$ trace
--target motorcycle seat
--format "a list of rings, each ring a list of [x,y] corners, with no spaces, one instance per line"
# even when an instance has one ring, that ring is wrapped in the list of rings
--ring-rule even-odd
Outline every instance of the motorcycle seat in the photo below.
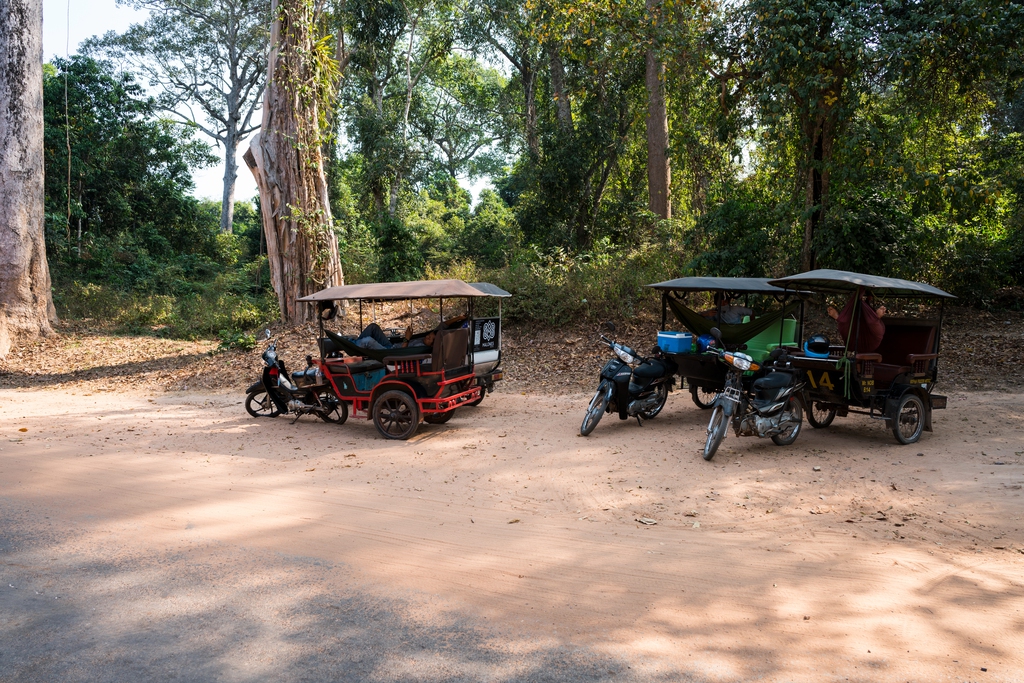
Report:
[[[634,376],[638,378],[654,379],[665,376],[669,373],[667,364],[657,359],[653,359],[648,362],[643,363],[633,371]]]
[[[755,391],[759,390],[778,389],[791,385],[792,380],[792,374],[782,371],[776,371],[754,381],[753,388]]]

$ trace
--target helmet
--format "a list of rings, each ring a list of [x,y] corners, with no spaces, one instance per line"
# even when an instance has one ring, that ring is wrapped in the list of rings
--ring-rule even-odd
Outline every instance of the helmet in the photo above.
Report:
[[[812,358],[828,358],[830,342],[824,335],[817,334],[812,336],[804,342],[803,349],[806,356]]]
[[[697,348],[699,353],[705,352],[709,349],[714,347],[716,344],[715,338],[709,334],[702,334],[697,339]]]

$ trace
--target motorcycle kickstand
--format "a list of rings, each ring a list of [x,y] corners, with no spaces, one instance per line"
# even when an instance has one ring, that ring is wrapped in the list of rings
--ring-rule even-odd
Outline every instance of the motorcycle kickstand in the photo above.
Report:
[[[643,421],[640,415],[638,414],[634,417],[636,417],[638,424],[638,425],[642,427],[643,425]]]
[[[290,424],[295,424],[299,418],[304,414],[300,412],[296,412],[296,416],[295,417],[291,422]]]

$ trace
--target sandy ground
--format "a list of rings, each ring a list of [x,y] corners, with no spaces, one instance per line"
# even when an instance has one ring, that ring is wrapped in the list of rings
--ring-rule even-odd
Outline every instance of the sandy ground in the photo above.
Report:
[[[1024,681],[1024,395],[956,392],[918,445],[899,447],[879,423],[852,416],[821,432],[807,429],[792,448],[730,434],[712,464],[698,455],[707,415],[677,391],[662,416],[641,426],[607,416],[589,439],[576,435],[587,396],[499,392],[442,426],[424,425],[411,442],[384,442],[367,421],[353,420],[340,427],[313,420],[251,419],[237,395],[0,388],[0,681],[1004,681]]]

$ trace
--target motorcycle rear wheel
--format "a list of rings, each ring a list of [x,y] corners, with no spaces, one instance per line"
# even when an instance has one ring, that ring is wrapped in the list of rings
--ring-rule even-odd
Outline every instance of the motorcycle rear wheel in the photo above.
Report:
[[[606,382],[602,382],[591,401],[584,418],[580,431],[581,436],[588,436],[594,430],[607,408],[610,397],[610,387]]]
[[[724,408],[720,405],[715,405],[707,429],[707,439],[702,453],[704,461],[710,461],[714,456],[721,443],[724,439],[728,426],[729,419],[725,414]]]
[[[280,413],[277,406],[262,387],[246,395],[245,408],[252,417],[277,417]]]
[[[803,412],[801,402],[792,396],[783,412],[789,412],[793,417],[795,424],[787,433],[774,435],[771,438],[776,445],[783,446],[791,445],[796,440],[800,433],[802,428],[802,418]]]
[[[640,411],[640,416],[644,419],[652,419],[658,415],[663,409],[667,401],[669,391],[668,390],[668,384],[661,384],[657,386],[656,391],[658,395],[658,404],[648,411]]]
[[[331,410],[325,413],[321,412],[317,413],[318,417],[325,422],[340,425],[344,424],[348,417],[349,411],[347,402],[339,400],[331,396],[322,396],[320,398],[322,403]]]

